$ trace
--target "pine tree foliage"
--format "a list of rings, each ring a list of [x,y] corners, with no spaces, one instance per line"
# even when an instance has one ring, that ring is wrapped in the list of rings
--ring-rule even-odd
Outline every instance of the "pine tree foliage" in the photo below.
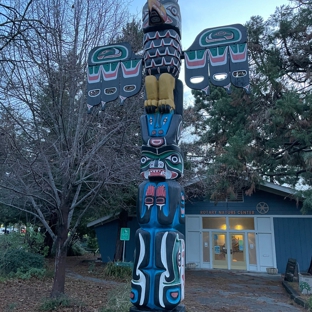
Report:
[[[221,88],[213,89],[209,98],[201,92],[193,92],[195,99],[194,107],[189,108],[187,124],[193,126],[199,140],[189,148],[189,158],[195,161],[197,174],[206,174],[209,193],[215,195],[226,192],[231,194],[237,188],[244,187],[247,194],[252,194],[256,184],[264,180],[287,185],[296,186],[299,182],[310,186],[312,182],[311,168],[312,170],[312,80],[310,75],[312,67],[312,1],[293,1],[288,5],[277,8],[274,14],[265,22],[261,16],[254,16],[247,22],[252,94],[248,95],[237,89],[232,90],[232,95],[227,95]]]
[[[137,53],[143,50],[143,32],[141,24],[141,20],[139,20],[133,17],[131,21],[126,24],[122,29],[122,33],[118,37],[115,42],[125,42],[129,43],[134,53]]]

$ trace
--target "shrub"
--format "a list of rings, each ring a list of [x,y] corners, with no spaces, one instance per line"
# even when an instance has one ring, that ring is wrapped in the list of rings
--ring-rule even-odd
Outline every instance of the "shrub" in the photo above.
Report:
[[[8,277],[17,278],[25,280],[29,279],[33,277],[40,278],[42,278],[46,276],[46,271],[45,269],[31,268],[29,269],[19,268],[16,273],[10,273],[8,276]]]
[[[107,263],[104,269],[104,276],[124,280],[130,280],[132,276],[132,268],[128,266],[119,265],[121,264],[119,263],[118,263],[111,262]]]
[[[87,248],[92,250],[96,250],[100,247],[98,245],[97,238],[95,237],[88,237]]]
[[[41,255],[28,252],[22,249],[10,249],[4,252],[0,258],[0,273],[3,275],[9,275],[11,276],[17,273],[19,274],[24,273],[32,269],[39,269],[44,270],[44,257]]]
[[[4,235],[0,235],[0,253],[2,253],[9,249],[19,248],[20,246],[24,246],[24,238],[20,235],[17,233],[9,233],[11,234]]]
[[[85,250],[79,241],[75,241],[69,246],[67,254],[69,256],[80,256],[85,254],[86,252]]]
[[[33,253],[36,253],[44,255],[45,257],[47,256],[49,251],[49,247],[48,246],[44,246],[44,235],[37,230],[36,232],[32,227],[28,227],[27,230],[24,240],[26,246],[25,246],[27,250]]]
[[[44,245],[44,236],[39,232],[35,232],[30,226],[24,236],[19,233],[14,232],[7,235],[0,235],[0,253],[5,252],[10,249],[19,249],[17,248],[23,249],[32,253],[38,253],[46,256],[48,252],[49,247]]]
[[[78,303],[77,300],[70,298],[65,295],[63,295],[56,298],[48,298],[44,300],[41,304],[39,308],[40,311],[50,311],[57,310],[62,307],[63,308],[70,308],[76,306],[82,307],[82,303]]]
[[[307,301],[307,303],[309,311],[312,311],[312,297],[311,295]]]

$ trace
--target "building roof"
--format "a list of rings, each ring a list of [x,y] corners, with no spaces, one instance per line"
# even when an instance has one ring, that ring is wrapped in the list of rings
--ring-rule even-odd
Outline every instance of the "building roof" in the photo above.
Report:
[[[119,213],[115,214],[111,214],[100,218],[90,222],[87,225],[88,229],[90,227],[97,227],[103,225],[103,224],[111,222],[118,219],[119,217]],[[136,217],[136,215],[130,214],[129,213],[128,217]]]
[[[261,183],[263,184],[257,185],[257,189],[264,191],[281,196],[283,196],[292,197],[296,192],[297,191],[291,188],[264,181],[264,182]],[[111,214],[106,216],[105,216],[93,221],[88,223],[86,227],[96,227],[112,221],[118,219],[118,214]],[[195,178],[197,179],[192,180],[193,183],[200,182],[199,178]],[[188,184],[184,186],[187,186],[191,184],[191,183]]]
[[[105,216],[93,221],[89,222],[87,225],[88,228],[91,227],[99,226],[100,225],[113,221],[113,220],[118,218],[118,215],[115,215],[112,214]]]
[[[259,185],[256,187],[260,190],[267,191],[267,192],[282,196],[293,196],[296,192],[296,190],[289,187],[287,187],[279,185],[269,182],[261,182],[263,183]]]

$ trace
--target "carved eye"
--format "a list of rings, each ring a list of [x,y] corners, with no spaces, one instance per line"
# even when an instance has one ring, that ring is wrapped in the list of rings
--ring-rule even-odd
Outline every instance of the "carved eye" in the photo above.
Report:
[[[142,14],[142,20],[144,21],[148,19],[149,14],[149,10],[147,9],[143,9]]]
[[[177,260],[178,267],[182,266],[181,265],[181,252],[179,251],[176,256]]]
[[[168,159],[174,164],[178,164],[180,161],[180,159],[178,155],[173,154],[173,155],[170,156],[166,159]]]
[[[142,156],[141,159],[141,164],[145,164],[149,159],[148,157]]]
[[[142,16],[142,20],[145,21],[148,17],[148,11],[144,11],[146,12],[143,12]]]
[[[177,8],[174,6],[172,6],[168,8],[173,15],[176,16],[177,16],[178,12]]]

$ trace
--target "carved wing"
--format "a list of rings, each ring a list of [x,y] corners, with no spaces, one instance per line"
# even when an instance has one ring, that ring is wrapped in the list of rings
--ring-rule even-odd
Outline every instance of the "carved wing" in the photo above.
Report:
[[[129,44],[127,43],[122,43],[118,44],[96,47],[91,50],[88,57],[87,97],[88,110],[90,111],[92,107],[101,104],[103,109],[107,102],[115,100],[119,97],[122,105],[126,98],[130,97],[136,94],[140,91],[142,83],[142,57],[137,56],[133,53]]]
[[[239,24],[230,25],[214,28],[209,28],[202,31],[196,38],[192,45],[184,52],[185,64],[185,81],[188,87],[193,89],[202,90],[209,94],[209,85],[210,83],[216,86],[221,86],[225,88],[230,92],[230,86],[233,85],[240,88],[244,88],[248,94],[250,92],[247,47],[247,35],[246,28]]]

